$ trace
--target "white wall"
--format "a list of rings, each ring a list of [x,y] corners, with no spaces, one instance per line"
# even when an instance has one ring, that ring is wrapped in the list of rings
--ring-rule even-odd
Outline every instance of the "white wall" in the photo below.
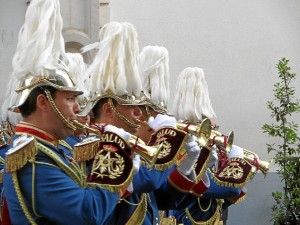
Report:
[[[274,143],[273,139],[262,133],[262,125],[267,122],[271,123],[270,113],[266,106],[267,101],[273,100],[273,84],[278,81],[276,65],[283,56],[288,58],[293,71],[299,75],[293,86],[297,87],[297,98],[300,98],[300,1],[296,0],[285,1],[281,0],[185,0],[111,0],[111,20],[122,21],[129,21],[135,25],[139,34],[140,48],[149,45],[162,45],[168,48],[170,57],[170,67],[172,79],[171,84],[174,89],[176,82],[176,78],[185,67],[192,66],[203,67],[208,85],[209,85],[210,97],[217,115],[217,122],[220,126],[220,131],[226,134],[232,129],[235,133],[235,144],[245,147],[257,153],[262,160],[269,160],[272,156],[267,154],[266,143]],[[260,172],[247,186],[248,192],[246,200],[238,205],[231,206],[229,212],[228,225],[266,225],[271,224],[272,212],[271,208],[274,203],[272,192],[282,190],[282,184],[278,175],[272,172],[265,179]],[[271,171],[277,170],[272,166]],[[298,115],[296,119],[300,122]]]
[[[220,126],[220,131],[227,135],[232,129],[235,134],[235,143],[243,147],[258,153],[262,160],[269,160],[272,156],[267,154],[266,143],[274,143],[262,131],[261,127],[266,122],[271,122],[270,113],[267,109],[266,102],[273,99],[273,84],[277,81],[277,71],[275,66],[282,57],[287,57],[294,72],[298,73],[299,77],[294,85],[298,87],[297,96],[300,98],[300,1],[296,0],[285,1],[281,0],[212,0],[208,1],[202,0],[164,0],[111,0],[111,20],[122,21],[129,21],[135,25],[139,34],[140,48],[146,45],[163,45],[169,50],[170,60],[170,68],[172,76],[171,85],[175,88],[176,78],[185,67],[194,66],[203,68],[209,86],[210,96],[217,115],[216,121]]]
[[[0,96],[2,96],[4,89],[10,76],[12,69],[11,63],[18,39],[19,30],[24,21],[25,14],[27,6],[26,1],[14,0],[7,1],[5,0],[0,0],[0,59]]]

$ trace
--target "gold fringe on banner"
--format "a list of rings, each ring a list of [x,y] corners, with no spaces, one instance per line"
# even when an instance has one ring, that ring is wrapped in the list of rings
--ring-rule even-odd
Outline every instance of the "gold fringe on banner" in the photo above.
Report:
[[[30,161],[34,160],[35,157],[38,152],[37,143],[36,139],[34,137],[26,135],[22,135],[14,141],[13,148],[9,149],[6,154],[6,171],[9,172],[14,172],[20,169],[24,166]]]
[[[92,159],[96,156],[98,149],[100,145],[100,139],[98,138],[87,138],[81,142],[74,145],[73,154],[74,158],[76,162],[84,162]]]
[[[93,188],[96,188],[94,187],[98,186],[103,189],[105,189],[111,192],[115,193],[119,193],[126,188],[127,188],[132,181],[133,173],[133,169],[132,169],[127,179],[121,184],[116,185],[110,184],[105,184],[97,183],[93,181],[94,182],[88,182],[88,185]]]

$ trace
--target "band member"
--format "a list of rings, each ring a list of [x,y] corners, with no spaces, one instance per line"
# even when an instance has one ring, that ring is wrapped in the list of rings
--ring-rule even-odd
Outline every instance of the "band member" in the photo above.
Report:
[[[142,112],[139,107],[147,103],[140,98],[142,87],[138,70],[138,57],[139,49],[137,39],[137,34],[132,24],[112,22],[105,25],[100,31],[100,38],[101,42],[90,46],[99,48],[94,60],[87,70],[90,76],[87,82],[90,82],[94,96],[90,101],[91,106],[95,120],[95,127],[99,127],[100,130],[108,130],[119,134],[122,138],[128,142],[132,139],[139,129]],[[188,177],[180,174],[180,172],[171,166],[168,171],[155,169],[137,165],[132,183],[133,188],[132,193],[121,201],[109,220],[104,224],[154,224],[159,223],[158,206],[158,200],[167,207],[168,203],[176,204],[182,200],[183,196],[182,191],[189,191],[194,184]],[[173,117],[167,120],[152,123],[153,127],[157,131],[162,128],[166,123],[175,125],[176,121]],[[141,144],[148,148],[143,141],[136,139],[131,146],[132,152],[136,151],[135,145]],[[139,151],[136,155],[132,155],[134,165],[139,163]],[[152,147],[159,143],[154,140],[151,146]],[[91,49],[88,45],[84,50]],[[196,156],[200,153],[195,151]]]
[[[247,179],[243,177],[236,180],[227,180],[228,187],[220,186],[214,177],[216,171],[218,171],[218,162],[224,159],[217,155],[217,148],[228,148],[231,153],[226,157],[225,162],[220,164],[227,165],[227,159],[233,159],[237,161],[243,160],[243,151],[240,147],[233,145],[229,137],[220,134],[214,130],[208,135],[208,148],[211,148],[212,153],[205,176],[209,179],[209,187],[205,192],[199,195],[194,187],[193,194],[186,198],[178,208],[179,209],[173,211],[171,214],[175,216],[178,223],[187,224],[218,224],[221,218],[222,210],[226,209],[231,204],[236,202],[244,197],[245,192],[234,186],[234,183],[246,183]],[[172,111],[176,118],[192,125],[200,126],[204,120],[203,118],[213,119],[215,115],[209,96],[207,83],[205,79],[203,69],[195,67],[194,68],[188,67],[183,70],[178,77]],[[247,170],[247,167],[240,167]]]
[[[87,103],[88,96],[88,92],[83,79],[84,73],[86,72],[87,66],[83,59],[82,55],[79,53],[66,53],[67,58],[66,63],[69,69],[69,72],[71,75],[76,81],[77,86],[82,92],[83,90],[83,94],[77,97],[77,100],[80,106],[81,111],[83,110]],[[73,135],[68,136],[65,140],[60,141],[60,144],[64,147],[65,151],[65,152],[68,156],[73,157],[73,151],[74,145],[82,141],[86,138],[88,137],[88,131],[82,127],[82,128],[77,127],[77,130],[75,130]],[[77,119],[77,121],[81,124],[89,126],[90,122],[90,118],[89,114],[85,115],[78,114]]]
[[[96,181],[91,184],[86,182],[85,176],[74,161],[70,161],[59,146],[58,141],[64,139],[68,136],[73,134],[76,129],[72,121],[77,119],[77,115],[81,110],[76,100],[77,96],[82,94],[68,73],[68,68],[61,62],[60,57],[64,57],[65,53],[62,35],[62,19],[60,13],[60,4],[58,0],[33,0],[27,10],[24,24],[21,29],[16,52],[13,59],[13,69],[19,85],[16,90],[18,94],[17,99],[10,109],[23,115],[23,121],[17,124],[11,148],[7,151],[4,178],[5,197],[8,205],[3,206],[8,209],[12,224],[83,224],[102,224],[110,216],[122,194],[122,190],[116,188],[114,192],[102,189]],[[113,147],[112,143],[107,143],[108,148]],[[125,179],[130,180],[131,173],[128,175]],[[2,215],[7,219],[7,214]]]

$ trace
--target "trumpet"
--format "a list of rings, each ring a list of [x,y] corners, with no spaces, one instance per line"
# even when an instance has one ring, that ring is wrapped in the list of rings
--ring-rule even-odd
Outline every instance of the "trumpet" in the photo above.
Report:
[[[269,171],[270,163],[271,165],[272,160],[268,161],[265,161],[259,160],[259,158],[257,154],[249,150],[243,148],[244,158],[247,161],[252,164],[257,164],[259,170],[266,176]]]
[[[155,146],[147,146],[146,143],[139,138],[133,135],[131,135],[129,141],[129,146],[134,149],[134,151],[142,157],[152,166],[156,161],[163,147],[163,143],[159,145]]]
[[[83,124],[79,122],[76,120],[72,120],[74,126],[78,129],[85,129],[93,133],[100,135],[101,133],[99,130],[92,128],[87,124]]]
[[[226,136],[219,132],[214,130],[212,130],[211,134],[210,139],[214,145],[215,144],[216,144],[221,146],[225,148],[225,153],[228,154],[230,153],[231,148],[233,144],[234,135],[233,131],[230,132],[228,136]]]
[[[142,157],[151,165],[153,165],[156,161],[161,150],[162,150],[163,146],[162,144],[157,146],[147,146],[142,140],[137,137],[133,135],[131,135],[129,140],[128,143],[131,148],[134,148],[134,151]],[[79,129],[86,129],[93,133],[98,134],[100,137],[101,133],[99,130],[90,127],[86,124],[79,123],[78,121],[74,120],[73,119],[73,124]]]
[[[181,130],[186,131],[187,133],[195,135],[197,138],[198,136],[198,141],[201,146],[207,146],[210,141],[210,138],[212,131],[211,121],[207,118],[203,120],[200,125],[197,125],[182,123],[177,122],[177,128]]]

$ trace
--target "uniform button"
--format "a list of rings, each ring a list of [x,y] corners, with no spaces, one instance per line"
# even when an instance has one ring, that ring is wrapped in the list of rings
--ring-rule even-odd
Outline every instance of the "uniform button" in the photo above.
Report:
[[[156,217],[155,220],[158,221],[158,217]]]

